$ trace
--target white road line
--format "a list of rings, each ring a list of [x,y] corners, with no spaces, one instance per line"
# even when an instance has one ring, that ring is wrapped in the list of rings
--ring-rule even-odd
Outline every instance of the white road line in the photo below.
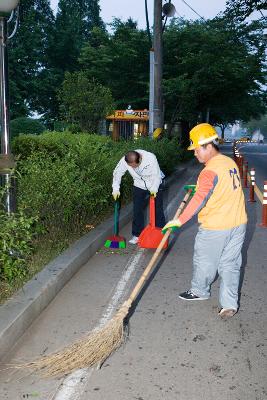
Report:
[[[57,392],[53,398],[53,400],[79,400],[84,392],[87,383],[92,374],[93,369],[85,368],[84,369],[80,369],[72,373],[65,378]],[[131,257],[127,263],[122,276],[120,280],[117,285],[111,300],[105,312],[101,318],[96,329],[100,328],[105,325],[114,311],[117,307],[122,296],[123,296],[125,288],[130,279],[132,274],[136,268],[145,250],[143,249],[138,249],[136,253]],[[183,190],[182,187],[174,198],[168,205],[166,211],[170,212],[177,202],[177,198]],[[193,174],[188,180],[191,185],[192,181],[196,174]]]
[[[124,293],[124,290],[131,276],[138,264],[142,255],[144,254],[144,249],[138,249],[134,256],[131,257],[128,262],[126,266],[123,274],[121,278],[116,287],[115,293],[114,294],[106,310],[99,323],[100,327],[104,326],[111,316],[116,308],[119,302],[119,301]]]
[[[92,374],[93,370],[85,368],[84,369],[80,369],[72,373],[64,379],[60,387],[55,395],[52,400],[79,400],[84,391],[87,382]]]
[[[78,400],[83,393],[87,382],[92,374],[93,369],[84,368],[76,371],[67,376],[62,383],[53,400]],[[111,300],[106,310],[95,329],[102,328],[100,327],[104,326],[117,307],[122,296],[123,296],[125,288],[130,279],[132,274],[136,268],[141,258],[144,253],[144,249],[138,249],[136,253],[132,256],[130,258],[127,263],[122,276],[120,280],[117,285]]]

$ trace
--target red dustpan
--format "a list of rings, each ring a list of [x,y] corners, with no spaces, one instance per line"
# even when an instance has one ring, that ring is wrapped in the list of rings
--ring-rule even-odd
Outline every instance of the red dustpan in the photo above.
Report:
[[[158,247],[164,235],[162,234],[161,230],[162,229],[155,226],[155,199],[152,195],[150,198],[149,207],[149,223],[144,229],[141,233],[138,240],[138,246],[142,248],[148,248],[153,249]],[[168,246],[168,242],[166,241],[163,248],[166,249]]]

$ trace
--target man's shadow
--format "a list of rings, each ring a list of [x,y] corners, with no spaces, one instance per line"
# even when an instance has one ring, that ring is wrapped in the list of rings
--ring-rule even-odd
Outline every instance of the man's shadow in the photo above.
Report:
[[[147,289],[161,267],[167,257],[172,250],[181,232],[185,229],[187,229],[196,224],[197,220],[197,216],[194,216],[186,225],[185,227],[183,226],[176,232],[170,235],[169,240],[168,248],[160,253],[159,258],[155,262],[155,264],[152,270],[135,300],[134,301],[125,320],[125,324],[129,330],[129,321],[133,313],[135,312],[136,308]],[[164,183],[162,188],[163,192],[163,205],[169,204],[169,203],[172,198],[170,195],[171,190],[171,185],[168,181]],[[166,221],[173,219],[173,215],[168,215],[167,211],[165,206],[164,208],[165,210],[164,214],[165,214]],[[146,214],[146,219],[148,222],[148,206],[146,209],[147,216]],[[151,259],[153,255],[151,252]],[[176,202],[179,203],[179,200]]]
[[[127,326],[128,331],[130,327],[129,322],[129,321],[132,315],[135,311],[139,303],[147,289],[151,283],[164,262],[173,248],[177,240],[179,240],[179,236],[183,230],[183,229],[187,229],[191,226],[193,226],[196,222],[196,217],[194,217],[187,223],[185,227],[183,227],[176,232],[170,235],[169,241],[168,248],[160,253],[159,257],[155,262],[155,264],[153,268],[152,266],[152,271],[149,275],[143,287],[134,301],[125,320],[125,325],[128,325]],[[151,259],[153,255],[153,253],[152,252],[151,255]]]

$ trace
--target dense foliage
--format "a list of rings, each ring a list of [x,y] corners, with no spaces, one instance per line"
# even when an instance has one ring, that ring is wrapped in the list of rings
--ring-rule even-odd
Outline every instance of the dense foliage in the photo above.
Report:
[[[126,23],[115,18],[111,27],[111,33],[107,31],[100,15],[99,1],[79,0],[75,2],[68,0],[60,0],[56,16],[51,12],[49,0],[26,0],[22,2],[20,28],[10,44],[10,78],[12,118],[28,115],[36,111],[42,114],[48,128],[53,128],[59,119],[64,118],[68,124],[74,118],[66,112],[62,114],[62,98],[58,95],[65,77],[78,76],[72,74],[85,74],[90,81],[96,81],[110,91],[117,108],[125,109],[129,104],[135,109],[148,108],[149,63],[149,42],[147,32],[138,28],[136,23],[130,19]],[[187,21],[180,19],[173,19],[171,24],[165,28],[163,37],[164,43],[163,71],[164,83],[165,122],[169,123],[170,129],[178,120],[187,125],[206,119],[206,115],[210,115],[211,122],[223,124],[242,119],[256,118],[265,113],[266,105],[266,96],[264,89],[266,80],[265,65],[264,18],[251,22],[244,22],[229,10],[238,10],[245,15],[253,9],[265,9],[265,3],[256,0],[234,2],[229,0],[227,12],[214,20]],[[78,97],[83,95],[83,91],[78,87],[70,100],[74,103]]]
[[[220,18],[206,22],[201,21],[191,22],[173,22],[164,35],[165,46],[164,59],[165,60],[164,81],[166,104],[166,119],[173,121],[180,119],[190,121],[194,123],[204,121],[208,112],[212,123],[218,124],[226,122],[231,123],[237,120],[248,120],[251,116],[256,117],[265,111],[266,95],[263,87],[266,77],[264,69],[265,47],[261,39],[262,26],[258,22],[237,25]]]
[[[52,40],[53,27],[55,20],[51,9],[49,0],[23,0],[20,5],[20,21],[19,28],[15,36],[9,42],[9,67],[11,118],[15,118],[28,115],[30,111],[43,111],[39,100],[44,101],[48,103],[45,95],[48,85],[53,84],[54,78],[50,71],[49,76],[49,80],[45,80],[44,76],[48,67],[49,55],[49,47]]]
[[[114,98],[118,109],[125,109],[129,103],[134,109],[141,109],[148,108],[149,59],[149,44],[146,32],[138,29],[136,24],[131,19],[124,23],[119,20],[115,20],[112,26],[114,30],[112,34],[104,34],[99,29],[95,29],[92,33],[92,37],[91,42],[87,43],[83,48],[79,59],[81,69],[86,70],[89,76],[96,79],[104,85],[109,87]]]
[[[60,113],[57,93],[64,79],[64,75],[66,71],[72,72],[78,69],[78,59],[81,49],[90,38],[91,30],[96,26],[104,30],[104,24],[100,17],[99,0],[59,0],[56,17],[52,12],[49,0],[22,0],[20,7],[20,23],[18,31],[10,43],[9,60],[11,103],[11,117],[25,116],[34,110],[43,115],[48,125],[51,126],[54,120],[59,118]]]
[[[226,13],[234,15],[234,17],[239,18],[243,20],[249,16],[254,12],[252,11],[258,11],[267,10],[267,5],[266,0],[227,0],[226,4],[227,8],[226,9]]]
[[[111,191],[112,173],[116,164],[126,151],[136,148],[142,148],[147,149],[155,153],[164,172],[170,173],[181,158],[182,153],[177,146],[173,146],[174,142],[166,140],[158,142],[147,139],[141,139],[136,142],[127,142],[115,143],[108,138],[95,135],[63,133],[52,133],[35,136],[22,136],[15,139],[14,144],[14,152],[21,155],[18,165],[19,172],[21,176],[18,182],[19,200],[20,205],[26,208],[30,206],[34,215],[38,215],[47,230],[54,226],[70,229],[67,224],[82,224],[94,220],[97,215],[103,213],[107,205],[112,203]],[[131,187],[127,178],[124,186],[125,198],[130,195]]]
[[[10,128],[11,136],[14,137],[19,135],[20,134],[32,134],[37,135],[43,132],[44,132],[45,128],[41,121],[40,120],[26,117],[19,117],[10,121]]]
[[[244,127],[247,128],[249,133],[252,134],[256,131],[259,130],[267,140],[267,115],[263,115],[260,119],[253,119],[244,124]]]
[[[59,97],[62,103],[61,111],[63,118],[67,121],[79,126],[82,131],[97,132],[100,121],[114,112],[114,105],[112,96],[110,90],[94,80],[89,78],[85,72],[81,71],[80,72],[70,73],[66,73],[64,82],[63,82],[62,87],[59,93]]]
[[[0,208],[0,227],[1,225],[0,234],[0,281],[6,281],[10,282],[17,278],[23,277],[27,275],[27,259],[32,251],[32,241],[35,234],[38,229],[36,224],[37,220],[36,215],[28,216],[26,212],[21,209],[15,214],[8,215],[1,206]],[[5,188],[0,188],[0,203],[2,203],[6,193]]]

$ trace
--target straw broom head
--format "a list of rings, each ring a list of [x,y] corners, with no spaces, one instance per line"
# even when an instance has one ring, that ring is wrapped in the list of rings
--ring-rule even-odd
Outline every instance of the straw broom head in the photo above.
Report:
[[[124,330],[124,320],[128,312],[132,302],[128,300],[122,306],[113,318],[102,327],[90,333],[70,346],[59,351],[46,356],[29,363],[18,365],[14,367],[18,369],[29,368],[34,372],[41,373],[44,377],[55,376],[60,376],[71,373],[74,370],[92,366],[103,363],[116,349],[120,347],[123,342],[125,337]]]

